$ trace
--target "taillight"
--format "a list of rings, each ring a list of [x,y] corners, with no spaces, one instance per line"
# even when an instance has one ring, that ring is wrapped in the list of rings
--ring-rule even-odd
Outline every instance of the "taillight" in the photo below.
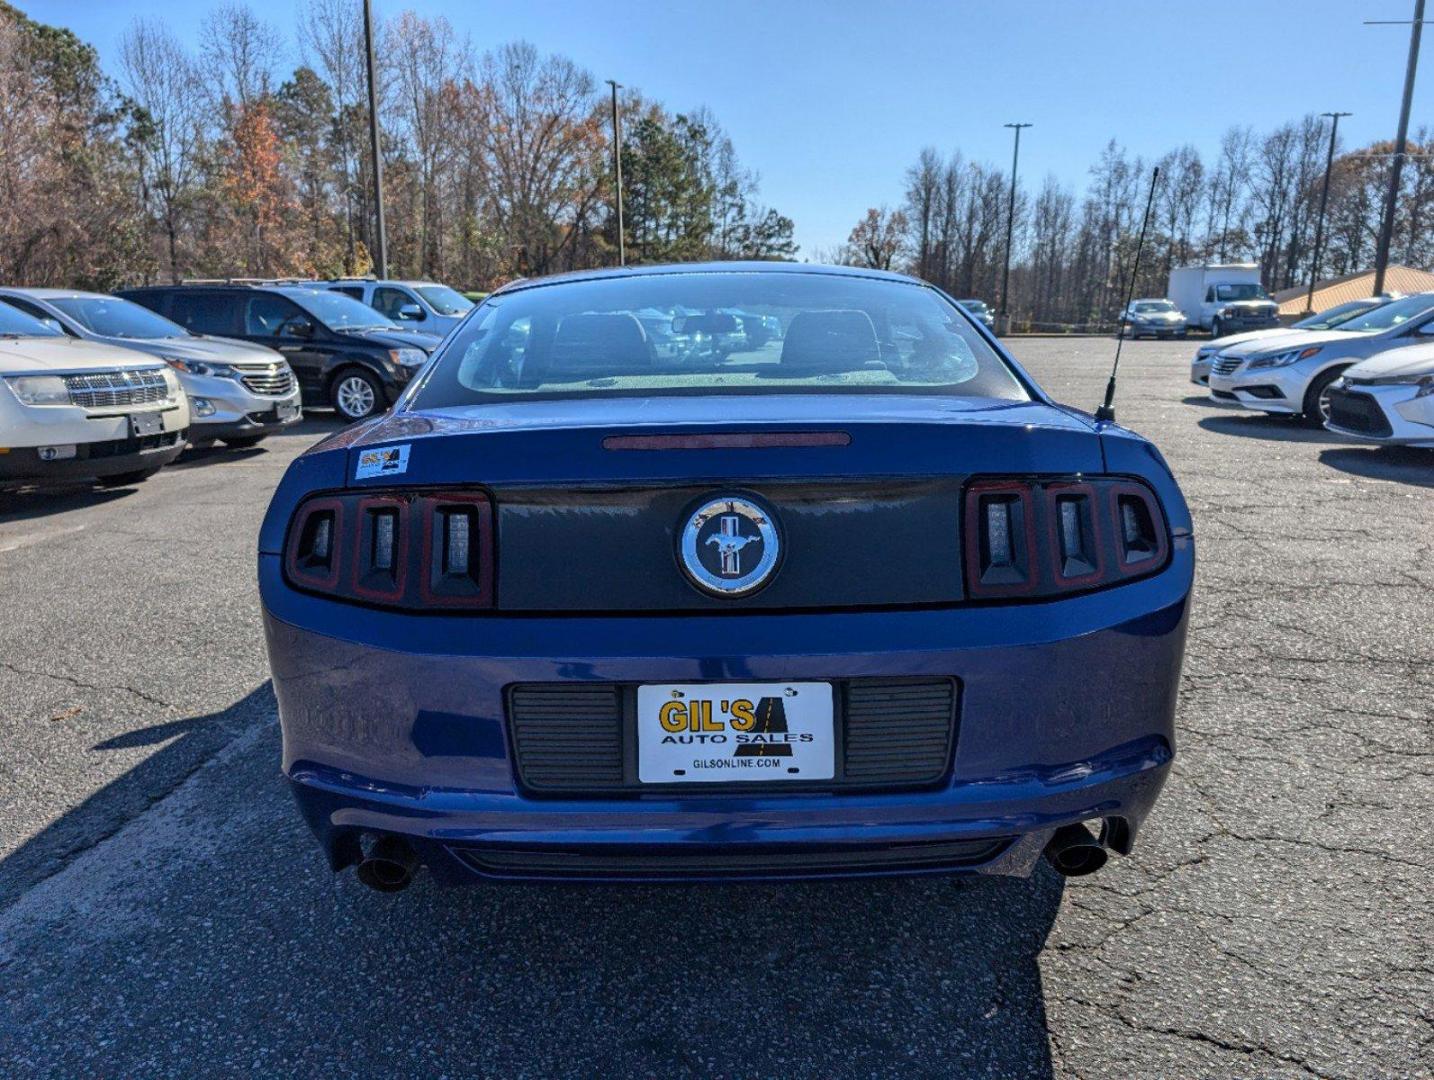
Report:
[[[1010,599],[1040,597],[1101,588],[1160,570],[1168,557],[1167,526],[1155,494],[1141,483],[1125,479],[1056,478],[1005,478],[975,480],[966,488],[964,522],[965,559],[968,594],[973,599]]]
[[[291,521],[286,542],[284,566],[288,581],[298,588],[356,602],[395,607],[468,609],[492,607],[494,592],[494,551],[491,501],[481,493],[366,492],[318,496],[302,503]]]

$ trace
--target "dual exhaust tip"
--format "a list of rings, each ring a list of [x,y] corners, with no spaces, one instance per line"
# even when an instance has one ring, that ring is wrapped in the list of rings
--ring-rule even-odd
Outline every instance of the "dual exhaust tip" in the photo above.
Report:
[[[1101,837],[1097,838],[1083,823],[1073,823],[1058,828],[1044,850],[1044,855],[1057,872],[1066,877],[1078,877],[1094,873],[1103,867],[1107,861],[1108,855],[1104,841],[1107,830],[1103,828]]]
[[[360,882],[377,892],[392,893],[405,889],[411,882],[419,864],[418,856],[408,842],[396,836],[386,835],[375,839],[355,870]],[[1101,837],[1097,838],[1083,823],[1072,823],[1058,828],[1044,850],[1045,857],[1057,872],[1066,877],[1084,876],[1098,871],[1106,864],[1108,856],[1105,841],[1108,833],[1116,830],[1103,828]]]
[[[356,876],[361,883],[378,892],[389,893],[401,891],[410,884],[419,864],[417,855],[407,841],[395,836],[384,835],[375,839],[356,869]]]

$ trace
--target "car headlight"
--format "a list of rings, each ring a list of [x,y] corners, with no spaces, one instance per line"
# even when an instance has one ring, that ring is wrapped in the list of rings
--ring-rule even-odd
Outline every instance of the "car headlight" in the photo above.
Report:
[[[405,367],[416,367],[422,365],[427,359],[427,355],[420,349],[408,347],[389,350],[390,359],[396,364]]]
[[[70,404],[69,391],[64,379],[58,376],[40,375],[38,376],[23,376],[6,378],[6,383],[21,403],[28,406],[53,406]]]
[[[232,365],[172,356],[161,356],[172,370],[195,375],[229,378],[237,378],[237,371]]]
[[[1254,358],[1247,362],[1246,368],[1249,371],[1285,367],[1313,356],[1322,351],[1322,347],[1318,346],[1292,349],[1276,354]]]
[[[1361,385],[1370,386],[1426,385],[1434,385],[1434,375],[1422,373],[1367,378],[1358,380]]]
[[[174,371],[169,368],[162,369],[162,374],[168,393],[169,399],[174,399],[178,398],[182,391],[180,382]]]

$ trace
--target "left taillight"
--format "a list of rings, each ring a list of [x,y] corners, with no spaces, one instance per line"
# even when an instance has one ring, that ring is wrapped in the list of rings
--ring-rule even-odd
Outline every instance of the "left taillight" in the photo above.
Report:
[[[966,486],[963,535],[968,596],[977,600],[1040,598],[1112,586],[1162,569],[1168,559],[1168,527],[1156,495],[1142,483],[1124,478],[1019,477],[976,479]]]
[[[491,502],[486,494],[469,492],[364,492],[349,494],[325,494],[303,501],[291,520],[286,541],[284,565],[288,582],[299,589],[363,604],[414,609],[480,609],[492,606],[494,597],[494,551]]]

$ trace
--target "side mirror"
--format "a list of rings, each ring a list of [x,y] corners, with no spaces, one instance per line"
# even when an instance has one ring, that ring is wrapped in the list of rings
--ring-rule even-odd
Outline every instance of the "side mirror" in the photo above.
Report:
[[[296,317],[287,322],[282,328],[286,336],[303,339],[308,339],[314,336],[315,330],[313,322],[306,318]]]
[[[398,315],[399,319],[407,321],[421,321],[425,318],[425,314],[419,305],[410,303],[402,305],[398,310]]]
[[[682,334],[686,332],[687,316],[674,316],[671,322],[671,329],[673,334]]]

